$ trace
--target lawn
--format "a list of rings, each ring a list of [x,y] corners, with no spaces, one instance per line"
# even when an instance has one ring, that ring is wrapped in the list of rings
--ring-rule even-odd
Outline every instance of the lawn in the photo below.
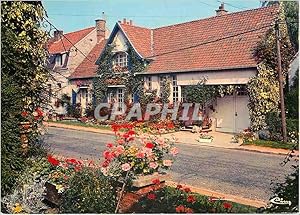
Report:
[[[283,149],[292,149],[294,146],[294,144],[290,143],[286,143],[278,141],[262,140],[255,140],[253,141],[246,141],[242,144],[245,145],[254,145],[258,146],[267,147]],[[298,145],[297,148],[298,150]]]
[[[61,121],[48,121],[50,122],[63,124],[70,125],[78,126],[89,127],[103,129],[107,130],[111,130],[111,126],[109,125],[96,125],[85,123],[78,121],[68,121],[65,120]]]

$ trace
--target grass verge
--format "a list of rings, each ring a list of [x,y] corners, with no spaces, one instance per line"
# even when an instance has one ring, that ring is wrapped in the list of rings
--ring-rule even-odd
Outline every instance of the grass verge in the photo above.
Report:
[[[294,144],[290,143],[286,143],[278,141],[262,140],[256,140],[252,141],[246,141],[241,145],[254,145],[258,146],[274,148],[281,149],[292,149],[294,146]],[[298,145],[297,148],[298,150]]]

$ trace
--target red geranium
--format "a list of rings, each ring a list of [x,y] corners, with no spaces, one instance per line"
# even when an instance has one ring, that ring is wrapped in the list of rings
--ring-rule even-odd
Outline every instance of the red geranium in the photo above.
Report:
[[[154,144],[150,142],[149,141],[146,145],[146,148],[150,148],[150,149],[154,148]]]
[[[178,184],[176,188],[177,189],[182,189],[184,187],[182,185]]]
[[[180,205],[175,208],[175,209],[177,213],[181,213],[185,212],[185,207],[182,205]]]
[[[223,205],[224,208],[227,209],[231,209],[232,208],[232,204],[228,202],[224,202]]]
[[[152,183],[158,185],[156,184],[160,184],[160,180],[159,179],[156,179],[152,180]]]
[[[53,157],[54,156],[48,155],[47,158],[48,162],[52,164],[54,166],[58,166],[60,163],[61,162]]]
[[[135,131],[131,130],[129,132],[128,130],[128,135],[134,135],[135,133]]]
[[[187,199],[187,202],[191,203],[195,203],[196,201],[196,200],[195,196],[191,195],[189,195]]]
[[[21,113],[22,118],[23,117],[24,117],[28,116],[28,112],[24,111]]]
[[[153,193],[149,193],[147,196],[148,199],[151,200],[155,200],[156,199],[156,195]]]
[[[113,144],[112,143],[108,143],[106,146],[109,148],[112,148],[113,146]]]
[[[184,191],[188,193],[191,192],[191,189],[187,187],[188,188],[184,188]]]
[[[70,164],[75,165],[79,164],[79,163],[76,159],[72,158],[70,159],[66,159],[66,162]]]

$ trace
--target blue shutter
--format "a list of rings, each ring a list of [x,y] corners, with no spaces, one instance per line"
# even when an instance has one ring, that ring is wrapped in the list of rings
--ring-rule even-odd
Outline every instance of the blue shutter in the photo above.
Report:
[[[76,105],[76,97],[77,95],[75,91],[73,89],[72,91],[72,106],[75,107]]]

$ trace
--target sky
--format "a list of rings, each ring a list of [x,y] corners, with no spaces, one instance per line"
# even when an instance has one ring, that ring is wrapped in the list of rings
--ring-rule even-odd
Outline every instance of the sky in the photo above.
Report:
[[[43,0],[43,5],[47,12],[49,21],[56,27],[65,33],[74,31],[93,26],[95,25],[95,19],[103,18],[102,13],[104,11],[108,28],[112,30],[116,22],[124,18],[133,20],[134,25],[153,28],[190,21],[213,16],[215,15],[215,11],[221,3],[219,0],[66,0],[62,1],[54,0]],[[233,12],[261,7],[261,4],[259,0],[225,0],[225,9],[229,12]]]

